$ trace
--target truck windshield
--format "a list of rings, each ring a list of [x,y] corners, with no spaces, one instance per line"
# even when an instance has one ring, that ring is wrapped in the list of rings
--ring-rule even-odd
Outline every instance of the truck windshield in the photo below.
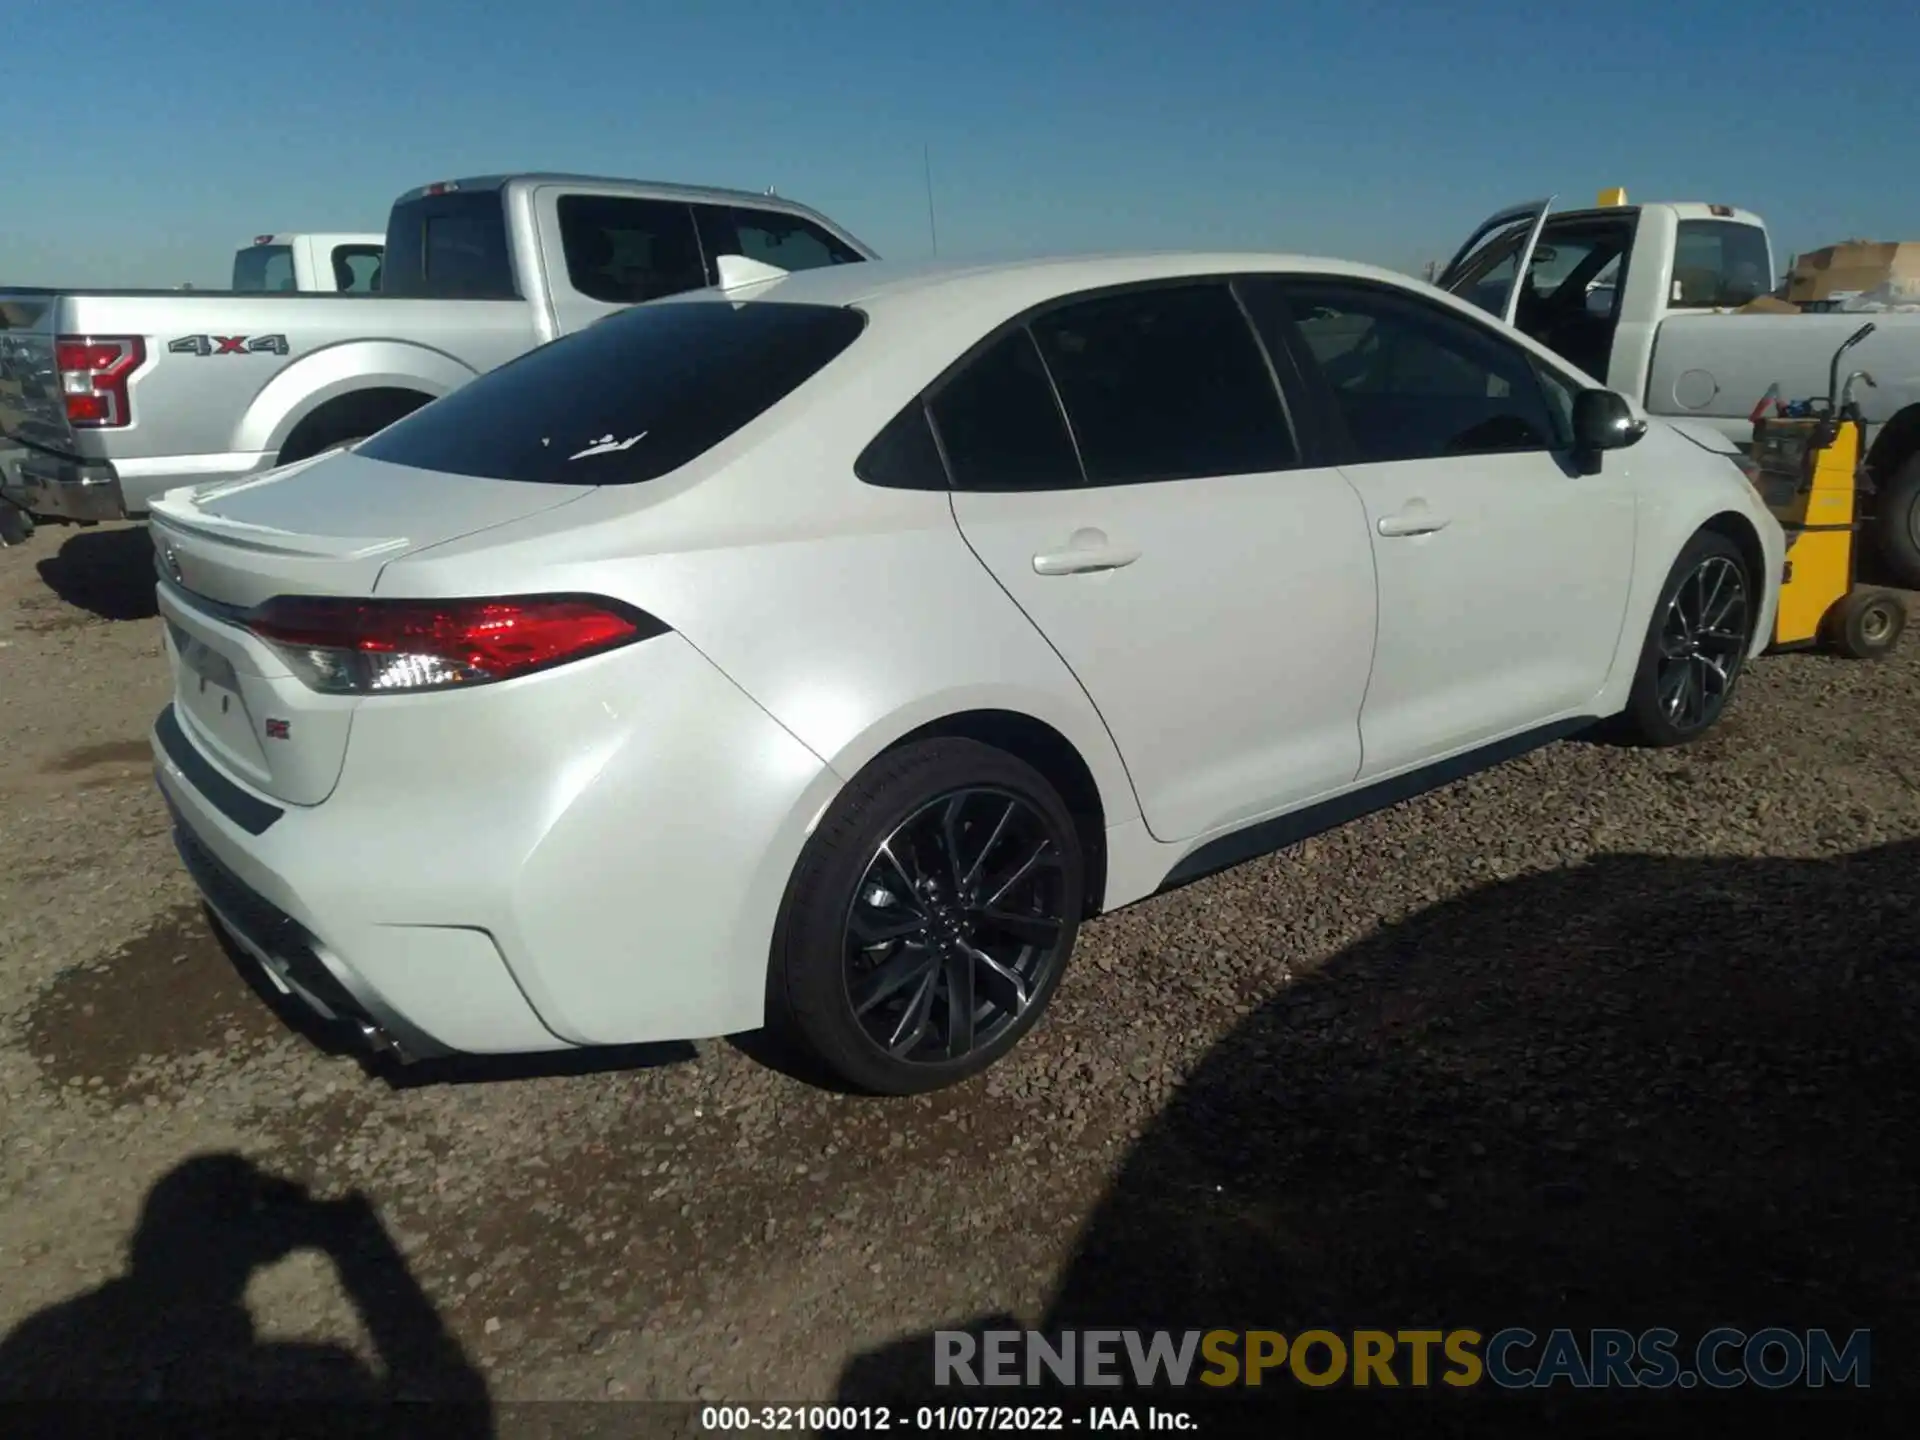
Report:
[[[593,486],[631,484],[656,478],[679,468],[735,433],[818,373],[852,344],[867,324],[862,312],[841,307],[764,302],[661,301],[624,311],[494,369],[380,432],[356,448],[363,457],[418,469],[496,479]]]
[[[257,245],[238,250],[235,257],[231,289],[238,291],[292,292],[298,287],[291,248],[287,246]]]

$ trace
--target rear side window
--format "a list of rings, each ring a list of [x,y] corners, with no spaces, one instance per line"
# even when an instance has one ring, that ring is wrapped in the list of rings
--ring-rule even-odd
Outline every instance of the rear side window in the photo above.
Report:
[[[854,471],[864,482],[884,488],[928,490],[943,490],[949,488],[946,472],[922,401],[916,398],[882,429],[856,459]]]
[[[1033,321],[1033,333],[1060,395],[1090,484],[1118,484],[1273,471],[1296,466],[1299,458],[1271,375],[1252,331],[1230,290],[1224,283],[1144,289],[1082,301],[1046,313]]]
[[[297,282],[291,247],[262,245],[241,250],[236,254],[232,287],[236,291],[261,292],[290,292],[296,290]]]
[[[929,405],[955,487],[967,490],[1045,490],[1080,486],[1084,478],[1053,389],[1027,329],[1014,329],[974,359],[940,388]]]
[[[380,290],[381,270],[381,250],[379,246],[359,245],[341,245],[333,247],[331,261],[337,290],[347,293],[372,293]]]
[[[790,304],[689,302],[644,306],[620,313],[496,368],[387,428],[357,447],[362,456],[419,469],[507,480],[595,486],[643,482],[672,472],[727,438],[784,398],[848,348],[866,325],[864,314],[847,308]]]
[[[613,304],[635,304],[704,287],[707,279],[692,214],[687,205],[670,201],[579,194],[560,197],[556,209],[569,280],[576,291],[589,298]]]
[[[518,295],[511,264],[502,195],[494,189],[421,197],[395,206],[389,217],[380,288],[388,296],[423,298],[515,299]]]

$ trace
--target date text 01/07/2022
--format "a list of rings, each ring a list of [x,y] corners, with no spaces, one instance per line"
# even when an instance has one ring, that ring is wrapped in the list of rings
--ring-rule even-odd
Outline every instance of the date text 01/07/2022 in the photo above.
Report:
[[[1023,1406],[959,1404],[896,1410],[886,1406],[770,1405],[703,1406],[699,1418],[702,1433],[877,1433],[930,1434],[959,1432],[989,1434],[1133,1431],[1184,1432],[1198,1428],[1187,1411],[1127,1405],[1091,1405],[1075,1412],[1058,1405]]]

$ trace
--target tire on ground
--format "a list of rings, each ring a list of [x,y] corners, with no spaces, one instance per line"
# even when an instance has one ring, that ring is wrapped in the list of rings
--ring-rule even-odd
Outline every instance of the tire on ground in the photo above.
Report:
[[[770,957],[767,1028],[782,1044],[795,1047],[841,1082],[868,1093],[900,1095],[939,1089],[985,1070],[1019,1042],[1043,1014],[1071,956],[1084,903],[1085,863],[1071,814],[1055,788],[1033,767],[1005,752],[968,738],[940,737],[903,745],[872,760],[837,796],[806,845],[788,886]],[[846,980],[846,927],[855,892],[882,842],[911,816],[942,795],[974,787],[990,787],[1018,797],[1038,816],[1061,856],[1059,952],[1022,1012],[1005,1031],[958,1061],[906,1061],[890,1055],[866,1033],[855,1013]]]
[[[1910,589],[1920,589],[1920,452],[1908,458],[1894,473],[1875,499],[1873,524],[1875,547],[1891,573],[1886,577],[1892,582]]]
[[[1827,641],[1833,649],[1850,658],[1866,660],[1882,658],[1894,649],[1905,627],[1906,611],[1904,600],[1897,594],[1884,590],[1857,588],[1838,601],[1826,618]]]
[[[1686,744],[1711,731],[1731,702],[1744,667],[1758,605],[1753,580],[1739,546],[1718,531],[1704,530],[1696,533],[1681,552],[1663,584],[1645,636],[1625,709],[1611,728],[1625,742],[1652,748]],[[1685,726],[1668,715],[1659,692],[1663,628],[1677,593],[1702,565],[1713,559],[1724,559],[1734,566],[1745,589],[1745,611],[1741,624],[1744,640],[1732,657],[1724,695],[1697,726]]]

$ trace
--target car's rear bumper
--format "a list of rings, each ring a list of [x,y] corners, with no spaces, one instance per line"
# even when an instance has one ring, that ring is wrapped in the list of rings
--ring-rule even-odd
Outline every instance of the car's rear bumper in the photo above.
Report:
[[[423,1033],[362,982],[356,971],[331,954],[312,934],[228,869],[197,836],[175,806],[174,844],[213,916],[237,946],[260,966],[277,989],[301,1002],[322,1019],[349,1028],[369,1050],[393,1054],[404,1062],[443,1057],[451,1048]]]
[[[322,805],[285,805],[247,785],[193,743],[190,726],[156,724],[153,743],[158,782],[176,813],[184,859],[213,910],[278,983],[317,1012],[369,1027],[408,1053],[505,1053],[702,1038],[756,1028],[763,1020],[768,949],[782,892],[811,822],[840,783],[829,770],[679,637],[669,635],[541,675],[462,693],[388,697],[359,706],[339,784]],[[258,806],[278,812],[262,826]]]

